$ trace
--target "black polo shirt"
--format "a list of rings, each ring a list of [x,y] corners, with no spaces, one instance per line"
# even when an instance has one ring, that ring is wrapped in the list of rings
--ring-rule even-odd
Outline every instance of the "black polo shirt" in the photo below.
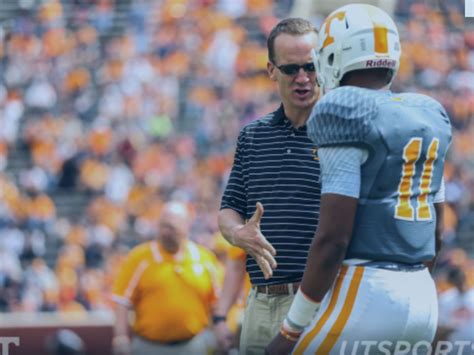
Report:
[[[221,203],[221,209],[233,209],[247,220],[254,214],[256,202],[260,201],[265,209],[261,222],[261,231],[277,252],[276,260],[278,265],[271,279],[265,280],[263,274],[253,258],[247,255],[247,269],[253,285],[267,285],[296,282],[302,279],[309,248],[319,220],[320,191],[320,168],[314,143],[307,137],[306,126],[295,129],[286,117],[282,105],[278,110],[245,126],[239,134],[232,170]]]

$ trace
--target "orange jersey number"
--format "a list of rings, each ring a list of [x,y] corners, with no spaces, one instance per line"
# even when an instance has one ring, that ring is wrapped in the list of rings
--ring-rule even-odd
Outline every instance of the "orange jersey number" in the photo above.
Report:
[[[415,221],[415,210],[411,203],[411,197],[414,195],[412,190],[414,177],[416,173],[416,162],[420,159],[422,144],[422,138],[416,137],[410,140],[405,146],[403,152],[403,158],[404,162],[403,166],[401,179],[398,190],[398,199],[395,211],[395,218],[412,221]],[[425,159],[421,176],[419,188],[420,193],[417,198],[416,215],[416,220],[423,221],[432,220],[432,214],[428,204],[427,196],[431,191],[430,187],[432,179],[434,162],[438,155],[439,139],[433,138],[429,146]]]

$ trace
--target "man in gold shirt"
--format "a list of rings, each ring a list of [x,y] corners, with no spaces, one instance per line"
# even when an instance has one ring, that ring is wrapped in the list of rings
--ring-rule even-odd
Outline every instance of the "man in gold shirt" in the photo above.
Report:
[[[159,232],[156,240],[140,244],[129,253],[121,267],[113,288],[113,298],[116,302],[116,320],[114,330],[113,348],[115,354],[206,354],[207,344],[202,333],[209,324],[212,304],[215,300],[215,273],[217,260],[212,253],[188,240],[188,236],[191,223],[189,214],[185,205],[175,202],[169,202],[164,206],[159,219]],[[128,309],[134,309],[135,317],[132,327],[132,339],[128,334]]]

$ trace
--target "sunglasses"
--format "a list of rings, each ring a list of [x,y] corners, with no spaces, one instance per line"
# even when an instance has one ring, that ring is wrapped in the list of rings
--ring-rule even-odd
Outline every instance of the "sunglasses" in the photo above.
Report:
[[[306,73],[310,73],[315,72],[315,67],[313,62],[309,62],[311,63],[306,63],[301,65],[297,64],[287,64],[278,66],[274,65],[284,74],[289,75],[296,75],[299,71],[301,67]]]

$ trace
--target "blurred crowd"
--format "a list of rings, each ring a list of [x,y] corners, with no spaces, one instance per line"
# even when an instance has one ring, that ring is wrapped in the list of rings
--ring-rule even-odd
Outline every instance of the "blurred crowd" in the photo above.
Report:
[[[155,236],[157,218],[164,201],[175,199],[187,203],[194,215],[193,239],[218,251],[216,218],[223,186],[233,158],[235,139],[242,125],[278,107],[279,101],[276,89],[266,75],[266,38],[273,25],[289,14],[294,1],[250,0],[195,0],[73,1],[46,0],[29,2],[0,27],[0,311],[80,311],[110,309],[109,290],[118,265],[130,246]],[[454,285],[449,273],[456,268],[465,274],[468,289],[474,286],[474,123],[474,26],[463,17],[463,1],[435,2],[399,0],[395,12],[403,42],[402,66],[392,89],[427,93],[442,102],[451,116],[454,134],[445,173],[447,203],[444,240],[445,247],[437,274],[438,289],[443,293]],[[87,196],[89,202],[84,211],[65,216],[55,204],[55,195],[66,192],[72,199],[79,194]],[[323,17],[313,13],[310,18],[318,28]],[[25,156],[30,158],[26,165],[16,160]]]

